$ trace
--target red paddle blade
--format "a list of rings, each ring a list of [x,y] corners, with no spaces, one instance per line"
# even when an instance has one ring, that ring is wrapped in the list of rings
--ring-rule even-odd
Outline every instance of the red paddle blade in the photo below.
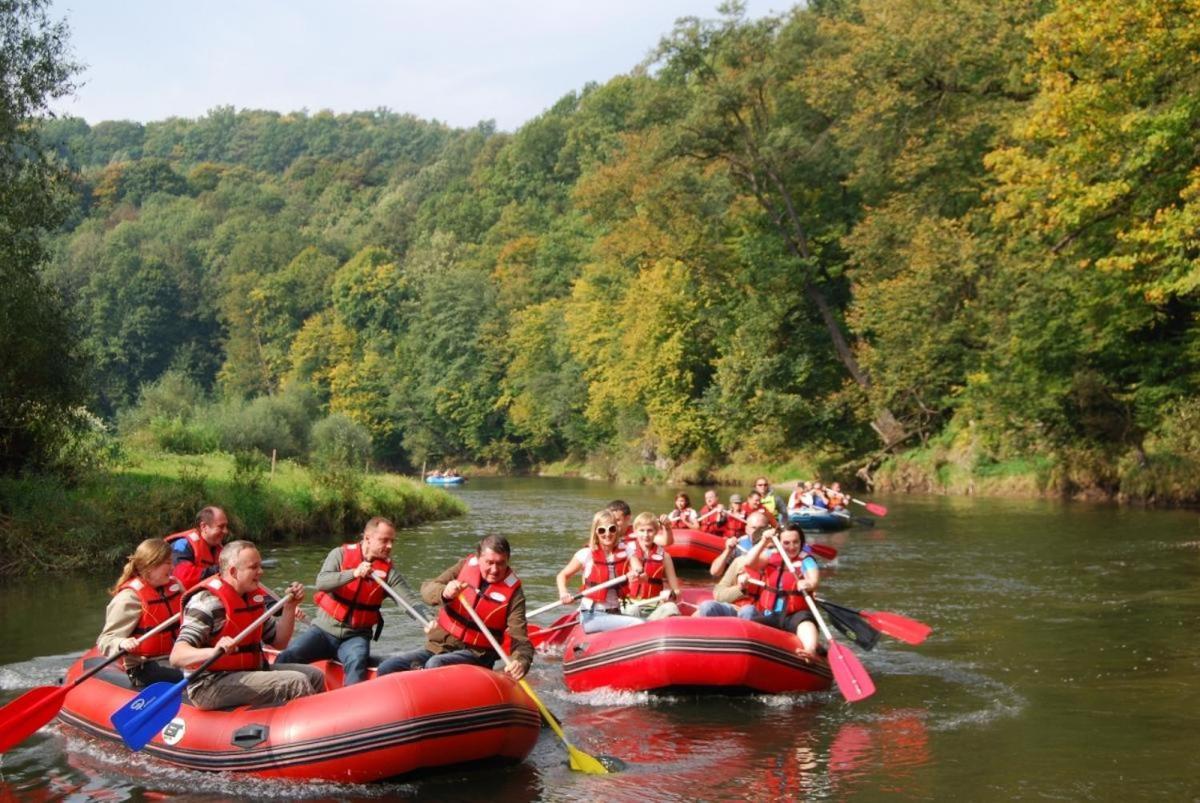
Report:
[[[540,628],[535,625],[529,624],[528,631],[531,643],[536,648],[558,644],[564,642],[572,629],[578,621],[578,611],[573,611],[556,620],[553,624],[545,628]]]
[[[885,506],[870,502],[866,502],[864,505],[868,511],[878,516],[883,517],[887,516],[888,510]]]
[[[0,754],[19,744],[51,720],[60,710],[66,695],[70,690],[71,686],[42,686],[30,690],[0,709]]]
[[[814,543],[807,543],[805,549],[813,555],[821,558],[825,560],[831,560],[836,559],[838,552],[836,548],[827,545]]]
[[[871,696],[875,691],[875,685],[858,659],[851,651],[834,641],[830,641],[827,646],[828,650],[828,661],[838,688],[848,702],[856,702]]]
[[[922,643],[932,632],[932,628],[923,623],[901,615],[889,612],[862,611],[861,615],[876,629],[892,637],[913,645]]]

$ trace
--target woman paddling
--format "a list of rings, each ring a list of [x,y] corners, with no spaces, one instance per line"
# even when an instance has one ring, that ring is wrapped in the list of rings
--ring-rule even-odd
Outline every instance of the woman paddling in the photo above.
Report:
[[[762,573],[763,586],[757,604],[759,614],[754,616],[753,621],[780,629],[795,632],[801,643],[803,652],[816,656],[818,647],[818,633],[814,618],[803,596],[803,592],[814,593],[820,583],[820,574],[816,561],[806,555],[801,559],[806,538],[798,525],[787,524],[779,540],[781,546],[802,576],[798,576],[789,571],[783,557],[776,553],[759,552],[747,566]]]
[[[111,590],[112,598],[107,607],[104,628],[97,640],[97,648],[108,658],[123,650],[129,651],[122,661],[134,687],[139,688],[161,681],[176,682],[182,679],[183,673],[165,663],[178,633],[178,624],[163,631],[137,645],[137,638],[180,611],[183,587],[171,574],[171,548],[161,537],[143,540],[129,557],[120,577]]]
[[[674,508],[666,517],[666,521],[671,528],[684,529],[695,529],[699,527],[698,517],[695,510],[691,506],[689,496],[685,493],[681,492],[675,497]]]
[[[578,551],[558,574],[556,580],[561,601],[565,604],[573,602],[573,595],[567,590],[567,580],[581,571],[585,588],[598,585],[625,574],[630,582],[639,579],[641,566],[631,554],[631,547],[624,544],[619,533],[620,527],[615,516],[609,510],[601,510],[594,515],[588,546]],[[626,583],[585,595],[580,603],[580,621],[586,633],[603,632],[641,624],[640,618],[620,614],[620,598],[625,595]]]

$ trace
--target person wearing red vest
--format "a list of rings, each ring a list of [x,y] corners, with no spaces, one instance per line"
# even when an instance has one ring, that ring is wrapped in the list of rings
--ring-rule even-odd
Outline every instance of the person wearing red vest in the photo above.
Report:
[[[626,548],[632,549],[632,557],[640,563],[642,570],[636,579],[628,584],[628,599],[622,603],[621,610],[623,614],[641,617],[651,621],[679,614],[679,608],[674,601],[662,601],[656,604],[637,604],[643,601],[661,598],[664,589],[670,592],[671,599],[678,599],[681,593],[671,556],[654,541],[659,531],[667,528],[651,513],[645,512],[638,515],[633,522],[636,542]]]
[[[283,650],[292,635],[297,609],[304,596],[304,585],[295,581],[288,586],[281,616],[257,626],[235,646],[232,640],[249,627],[265,610],[268,593],[259,583],[262,573],[261,554],[249,541],[237,540],[223,546],[219,556],[220,575],[208,578],[186,604],[179,634],[170,655],[170,664],[181,669],[193,667],[211,658],[221,648],[226,652],[187,687],[193,706],[204,710],[247,705],[278,703],[324,690],[324,676],[320,670],[304,664],[267,664],[263,652],[264,643]]]
[[[730,495],[730,502],[726,520],[726,527],[724,535],[727,537],[739,538],[745,533],[746,529],[745,516],[743,512],[744,507],[741,496],[735,493]]]
[[[720,504],[718,494],[713,490],[707,490],[704,497],[705,503],[699,512],[698,519],[698,528],[703,532],[719,536],[725,536],[728,519],[728,515],[723,505]]]
[[[736,537],[727,538],[725,549],[713,562],[710,567],[711,576],[720,578],[714,587],[713,599],[702,602],[693,615],[703,617],[737,616],[744,619],[751,619],[759,613],[755,605],[759,589],[750,580],[759,579],[759,572],[752,566],[762,551],[771,545],[766,535],[774,531],[767,528],[767,516],[761,508],[747,519],[747,528],[754,542],[748,554],[737,554],[744,550]]]
[[[182,678],[182,672],[164,663],[173,645],[178,628],[178,624],[150,637],[138,644],[138,638],[179,612],[184,588],[171,574],[171,549],[162,538],[145,539],[128,558],[120,577],[111,590],[112,598],[107,607],[104,627],[97,641],[97,647],[104,656],[110,657],[123,650],[128,651],[121,661],[135,688],[141,688],[160,681],[176,682]]]
[[[629,583],[638,579],[642,568],[636,557],[631,557],[632,546],[621,540],[622,529],[610,510],[601,510],[594,515],[588,545],[577,551],[555,578],[562,604],[570,604],[575,598],[567,587],[568,580],[576,574],[582,574],[584,589],[624,576]],[[643,622],[640,618],[620,614],[620,599],[627,594],[627,584],[620,584],[603,590],[585,593],[580,603],[580,621],[585,633],[601,632],[637,625]]]
[[[525,595],[519,578],[510,566],[511,546],[504,536],[489,534],[480,541],[476,553],[461,560],[435,578],[422,584],[421,596],[429,605],[440,605],[437,617],[427,630],[426,645],[422,648],[403,652],[390,657],[380,664],[378,675],[415,669],[430,669],[457,664],[473,664],[491,669],[499,657],[460,599],[460,595],[466,598],[498,643],[508,636],[511,642],[510,660],[503,669],[514,681],[523,678],[533,660],[534,651],[527,632]]]
[[[365,680],[370,656],[370,641],[377,640],[383,624],[381,607],[385,597],[384,589],[369,575],[379,571],[389,586],[411,593],[408,584],[392,563],[391,555],[396,534],[395,525],[384,517],[374,517],[367,522],[360,542],[339,546],[329,552],[316,578],[314,601],[318,609],[313,625],[294,640],[290,646],[277,657],[277,662],[308,664],[318,660],[335,658],[343,664],[344,686]]]
[[[197,514],[194,528],[167,536],[166,541],[172,546],[172,573],[185,588],[191,588],[202,580],[218,573],[218,557],[229,529],[227,516],[220,507],[207,506]]]
[[[665,522],[671,529],[695,529],[698,525],[698,518],[695,510],[691,507],[689,495],[681,491],[675,497],[673,510],[665,516]]]
[[[757,605],[760,613],[754,617],[753,621],[796,633],[801,642],[803,652],[816,656],[818,645],[818,633],[814,618],[804,598],[804,592],[814,593],[819,584],[820,574],[815,560],[804,554],[805,537],[798,525],[788,524],[779,537],[781,547],[802,576],[793,575],[780,554],[767,555],[761,552],[750,565],[761,572],[764,584]]]

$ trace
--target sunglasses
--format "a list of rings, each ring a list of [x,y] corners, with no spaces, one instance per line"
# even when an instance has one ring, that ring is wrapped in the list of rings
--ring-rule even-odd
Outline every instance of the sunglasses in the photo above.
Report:
[[[759,482],[760,483],[755,483],[755,487],[767,487],[767,483]]]
[[[607,534],[614,534],[618,532],[618,527],[615,525],[608,526],[598,526],[596,529],[596,533],[600,535]]]

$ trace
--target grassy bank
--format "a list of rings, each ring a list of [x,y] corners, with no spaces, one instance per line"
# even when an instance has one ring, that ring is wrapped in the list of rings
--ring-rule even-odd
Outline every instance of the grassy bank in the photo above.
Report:
[[[186,529],[199,508],[212,503],[227,510],[235,535],[264,543],[354,534],[371,515],[384,515],[402,526],[465,514],[465,506],[456,497],[421,483],[395,475],[343,471],[315,472],[284,460],[271,476],[269,461],[223,455],[188,456],[132,453],[106,472],[98,472],[71,488],[50,477],[0,478],[0,575],[118,565],[140,539]]]

